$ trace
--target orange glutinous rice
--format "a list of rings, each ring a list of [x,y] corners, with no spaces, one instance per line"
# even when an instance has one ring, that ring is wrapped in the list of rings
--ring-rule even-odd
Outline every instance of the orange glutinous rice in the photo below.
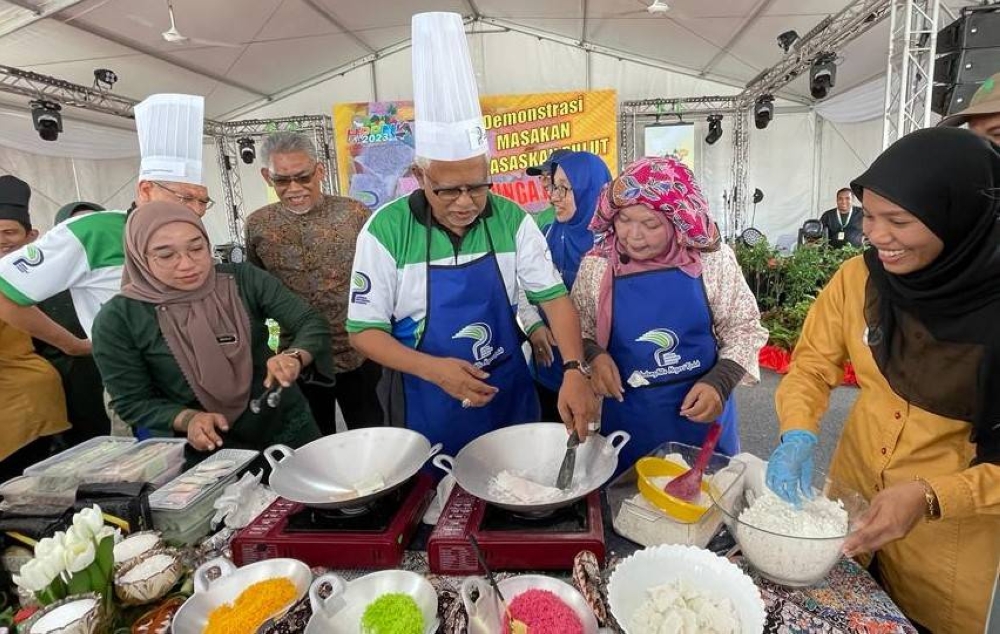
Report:
[[[258,582],[248,587],[239,595],[234,603],[221,605],[209,614],[208,623],[202,634],[254,634],[260,625],[293,602],[297,594],[295,585],[287,578],[281,577]]]

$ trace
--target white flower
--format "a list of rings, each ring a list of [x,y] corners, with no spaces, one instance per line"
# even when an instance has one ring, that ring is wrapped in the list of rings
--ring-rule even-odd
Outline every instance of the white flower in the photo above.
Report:
[[[64,558],[66,569],[69,573],[76,573],[85,569],[94,561],[96,554],[96,548],[92,537],[85,537],[79,534],[74,526],[67,531]]]
[[[73,526],[82,537],[91,538],[98,534],[101,529],[104,525],[103,515],[99,506],[95,504],[92,508],[87,508],[83,509],[73,516],[72,522]]]
[[[18,573],[12,576],[14,583],[32,593],[41,591],[46,589],[59,574],[61,571],[53,566],[49,560],[33,559],[23,565]]]
[[[98,545],[106,538],[110,536],[114,538],[112,543],[116,544],[120,542],[122,538],[120,529],[105,525],[100,530],[95,536],[95,540]]]
[[[58,531],[51,537],[47,537],[40,540],[36,543],[34,550],[34,554],[36,558],[45,558],[56,549],[62,549],[64,545],[66,536],[64,531]]]

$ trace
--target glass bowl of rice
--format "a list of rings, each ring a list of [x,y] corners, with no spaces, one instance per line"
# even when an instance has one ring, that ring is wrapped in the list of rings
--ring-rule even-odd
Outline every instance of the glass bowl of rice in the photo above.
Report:
[[[824,473],[814,469],[812,481],[812,499],[803,498],[798,506],[788,504],[779,498],[763,484],[762,479],[745,478],[743,495],[732,495],[713,500],[724,513],[724,520],[748,562],[766,578],[781,585],[793,587],[806,587],[815,585],[822,581],[841,558],[844,542],[855,528],[858,518],[868,510],[868,503],[861,494],[831,479]]]

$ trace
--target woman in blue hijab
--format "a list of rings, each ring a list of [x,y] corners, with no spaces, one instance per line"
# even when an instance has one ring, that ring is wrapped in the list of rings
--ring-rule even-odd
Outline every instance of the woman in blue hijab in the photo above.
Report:
[[[551,222],[540,226],[552,255],[554,265],[561,275],[568,290],[572,290],[582,258],[594,245],[594,236],[589,227],[601,190],[612,178],[604,161],[596,155],[588,152],[572,152],[553,161],[549,193],[556,215]],[[563,361],[555,346],[555,341],[547,325],[535,309],[532,319],[522,311],[522,318],[532,344],[533,358],[532,369],[541,404],[543,420],[561,421],[557,406],[558,392],[562,382]]]

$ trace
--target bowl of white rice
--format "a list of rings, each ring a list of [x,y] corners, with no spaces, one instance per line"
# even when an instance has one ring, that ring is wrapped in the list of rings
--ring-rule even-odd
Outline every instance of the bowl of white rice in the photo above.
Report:
[[[682,634],[762,634],[766,617],[765,606],[758,589],[750,578],[735,564],[709,551],[691,546],[677,545],[662,545],[638,551],[618,564],[609,579],[608,598],[613,616],[626,634],[659,634],[664,631]]]
[[[726,523],[749,563],[765,577],[779,584],[792,587],[805,587],[820,584],[842,556],[843,544],[853,530],[857,520],[868,508],[867,501],[857,492],[830,479],[822,472],[814,471],[811,498],[804,496],[798,505],[788,504],[760,482],[748,477],[744,493],[715,501],[724,513]]]

